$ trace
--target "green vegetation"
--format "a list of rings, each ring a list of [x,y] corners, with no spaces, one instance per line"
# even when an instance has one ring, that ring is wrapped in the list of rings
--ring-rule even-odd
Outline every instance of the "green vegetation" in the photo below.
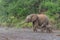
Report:
[[[49,17],[53,24],[54,26],[55,24],[56,28],[60,28],[60,0],[0,0],[0,25],[2,26],[15,27],[23,27],[24,26],[25,28],[26,25],[28,26],[32,26],[31,22],[30,24],[27,24],[29,25],[26,24],[20,25],[25,19],[26,16],[30,14],[35,13],[35,14],[38,13],[40,12],[38,11],[42,12],[39,10],[43,10],[41,9],[46,10],[48,11],[45,11],[45,14]]]

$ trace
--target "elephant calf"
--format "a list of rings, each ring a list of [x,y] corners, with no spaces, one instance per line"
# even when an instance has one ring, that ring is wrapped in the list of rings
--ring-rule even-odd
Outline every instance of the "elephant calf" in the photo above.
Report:
[[[42,31],[46,30],[48,32],[52,32],[52,31],[49,26],[48,28],[47,25],[49,25],[49,18],[44,14],[31,14],[27,16],[25,22],[29,23],[30,22],[34,23],[33,24],[33,31],[36,32],[39,27],[41,30]]]

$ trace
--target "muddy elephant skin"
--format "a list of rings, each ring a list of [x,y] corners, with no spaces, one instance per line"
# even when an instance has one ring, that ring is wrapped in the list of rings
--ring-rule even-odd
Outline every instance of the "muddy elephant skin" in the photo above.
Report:
[[[29,23],[30,22],[34,23],[33,24],[33,31],[36,32],[37,30],[37,28],[41,28],[42,30],[41,31],[45,29],[48,31],[50,32],[49,27],[48,30],[46,29],[47,27],[48,24],[49,26],[49,18],[44,14],[31,14],[27,16],[25,22]]]

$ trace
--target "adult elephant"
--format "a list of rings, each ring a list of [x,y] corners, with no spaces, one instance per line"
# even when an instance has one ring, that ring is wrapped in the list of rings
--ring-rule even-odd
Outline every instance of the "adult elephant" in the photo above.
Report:
[[[37,29],[40,28],[42,32],[45,30],[48,32],[52,32],[51,28],[46,26],[50,25],[49,24],[49,18],[44,14],[31,14],[27,16],[25,22],[29,23],[30,22],[34,23],[33,24],[33,31],[36,32],[37,32]]]

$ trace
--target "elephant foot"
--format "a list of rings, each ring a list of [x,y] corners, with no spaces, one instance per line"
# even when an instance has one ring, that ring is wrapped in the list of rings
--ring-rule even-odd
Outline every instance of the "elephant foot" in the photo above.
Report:
[[[45,29],[41,29],[41,32],[44,33],[45,31]]]
[[[52,30],[48,30],[47,33],[53,33],[53,31]]]
[[[49,33],[53,33],[52,29],[47,29],[46,32]]]
[[[37,29],[33,29],[34,32],[37,32]]]

